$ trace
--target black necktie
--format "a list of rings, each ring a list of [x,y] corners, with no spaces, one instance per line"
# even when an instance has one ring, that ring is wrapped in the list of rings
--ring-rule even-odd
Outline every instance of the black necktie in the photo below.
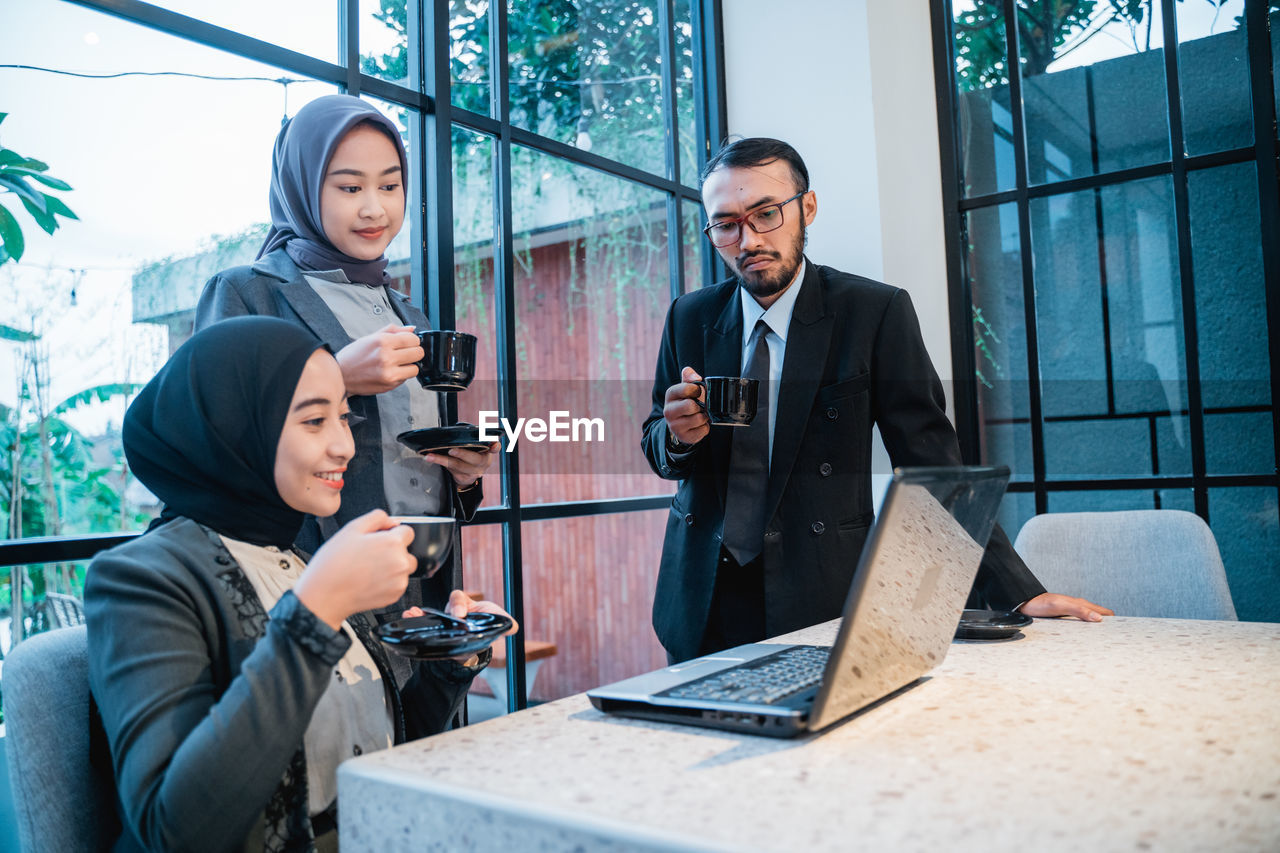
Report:
[[[727,488],[723,545],[739,565],[746,565],[760,553],[763,545],[765,501],[769,472],[769,383],[770,361],[767,341],[768,325],[761,318],[753,329],[754,345],[743,376],[760,380],[756,414],[749,426],[734,428]]]

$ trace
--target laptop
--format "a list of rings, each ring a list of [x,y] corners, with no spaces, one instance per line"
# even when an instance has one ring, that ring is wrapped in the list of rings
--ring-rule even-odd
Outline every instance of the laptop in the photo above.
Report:
[[[790,737],[821,730],[912,684],[944,661],[980,564],[1009,476],[1008,467],[899,468],[895,470],[880,513],[859,560],[833,647],[764,643],[750,644],[698,658],[587,692],[594,707],[609,714],[778,737]]]

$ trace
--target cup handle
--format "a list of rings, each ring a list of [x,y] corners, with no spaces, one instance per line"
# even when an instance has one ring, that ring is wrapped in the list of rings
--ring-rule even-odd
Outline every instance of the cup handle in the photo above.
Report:
[[[700,398],[695,398],[694,401],[699,408],[710,417],[705,399],[706,395],[705,393]],[[689,384],[694,384],[700,386],[703,390],[705,392],[707,387],[705,380],[698,379],[700,380],[692,380]]]

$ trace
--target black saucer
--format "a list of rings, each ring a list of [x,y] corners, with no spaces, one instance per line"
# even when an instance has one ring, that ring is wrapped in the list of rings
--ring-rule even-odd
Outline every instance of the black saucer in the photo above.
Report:
[[[480,429],[476,426],[465,422],[450,426],[417,429],[404,432],[398,435],[397,440],[418,454],[440,451],[456,448],[472,450],[479,452],[489,449],[489,444],[479,439]]]
[[[509,617],[479,612],[468,614],[463,620],[434,611],[422,616],[392,621],[377,627],[376,632],[378,639],[404,657],[428,660],[461,657],[478,653],[509,630],[514,623]]]
[[[1008,611],[965,609],[962,614],[955,635],[955,639],[1005,639],[1013,636],[1020,630],[1032,624],[1033,619],[1025,614]]]

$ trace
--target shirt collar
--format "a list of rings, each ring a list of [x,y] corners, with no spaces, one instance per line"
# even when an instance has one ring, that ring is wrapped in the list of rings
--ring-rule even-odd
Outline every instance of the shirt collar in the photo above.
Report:
[[[791,283],[777,300],[766,311],[743,287],[739,286],[740,301],[742,306],[744,347],[759,319],[763,317],[770,330],[785,343],[792,315],[805,276],[807,260],[802,256],[801,263]]]
[[[335,283],[348,284],[352,283],[343,269],[334,269],[332,270],[306,270],[302,271],[304,276],[326,282]]]

